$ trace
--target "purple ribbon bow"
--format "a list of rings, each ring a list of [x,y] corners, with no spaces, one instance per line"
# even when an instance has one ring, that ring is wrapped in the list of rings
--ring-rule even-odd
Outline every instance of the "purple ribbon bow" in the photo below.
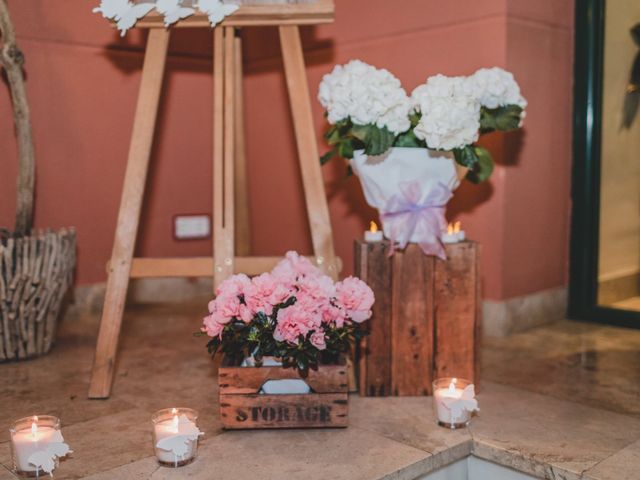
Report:
[[[390,198],[385,207],[380,212],[380,216],[385,232],[389,232],[391,243],[390,255],[392,255],[395,248],[403,249],[411,239],[419,244],[424,253],[428,255],[434,255],[444,260],[446,256],[441,240],[441,234],[446,228],[445,207],[452,194],[452,190],[442,183],[438,182],[423,196],[421,184],[416,181],[399,183],[399,193]]]

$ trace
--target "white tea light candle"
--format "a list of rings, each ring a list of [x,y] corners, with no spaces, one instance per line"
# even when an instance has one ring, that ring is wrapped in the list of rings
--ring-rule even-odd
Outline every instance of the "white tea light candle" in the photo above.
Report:
[[[155,413],[152,419],[154,430],[153,440],[155,453],[160,464],[172,467],[179,467],[192,462],[197,453],[198,437],[203,434],[196,426],[197,411],[187,408],[173,408],[161,410]]]
[[[440,426],[453,429],[462,428],[467,426],[474,411],[478,411],[478,404],[475,398],[474,386],[469,380],[447,377],[438,379],[433,382],[433,403],[435,412]]]
[[[367,231],[365,231],[364,238],[367,243],[381,242],[383,239],[383,232],[379,230],[377,225],[374,221],[370,221],[370,229]]]
[[[449,223],[447,227],[447,231],[441,235],[441,239],[443,243],[448,244],[456,243],[464,241],[466,237],[465,231],[461,229],[461,222],[458,221],[453,224]]]
[[[42,474],[51,474],[58,465],[59,458],[71,453],[69,446],[65,443],[60,430],[60,421],[56,416],[38,416],[26,417],[15,421],[10,430],[12,457],[15,471],[18,475],[25,476],[38,477]]]

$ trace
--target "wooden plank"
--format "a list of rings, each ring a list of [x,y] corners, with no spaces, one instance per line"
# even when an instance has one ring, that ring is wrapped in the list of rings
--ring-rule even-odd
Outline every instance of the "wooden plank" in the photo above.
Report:
[[[115,367],[115,358],[129,280],[129,276],[137,232],[154,132],[167,52],[169,37],[169,30],[154,30],[149,33],[129,153],[120,205],[103,310],[96,350],[89,393],[89,398],[104,398],[109,396]]]
[[[339,273],[335,260],[335,256],[330,219],[318,151],[312,114],[311,103],[299,30],[297,26],[279,26],[281,48],[283,57],[286,81],[289,97],[298,154],[314,253],[321,261],[319,266],[335,280]]]
[[[240,256],[247,256],[250,252],[250,209],[248,192],[247,163],[245,145],[243,90],[242,41],[239,30],[235,38],[234,60],[235,102],[234,108],[235,130],[235,159],[234,182],[235,222],[235,253]]]
[[[425,255],[417,244],[409,244],[405,250],[396,252],[392,258],[392,315],[393,319],[391,332],[392,342],[391,373],[393,394],[402,396],[407,395],[429,395],[432,389],[433,355],[433,307],[434,257]]]
[[[387,396],[391,394],[391,326],[392,288],[391,283],[392,277],[391,260],[388,255],[389,242],[368,243],[356,240],[355,245],[355,275],[367,283],[374,293],[375,297],[372,318],[364,324],[370,333],[361,342],[359,365],[359,382],[361,395],[372,396]]]
[[[436,330],[435,373],[436,377],[459,377],[468,379],[475,383],[477,378],[475,370],[478,351],[478,318],[479,300],[478,295],[477,244],[472,241],[446,245],[447,261],[436,260],[435,271],[435,303],[436,311],[435,326]]]
[[[230,27],[300,25],[313,25],[333,22],[335,9],[333,0],[318,0],[312,3],[300,4],[247,5],[243,5],[233,14],[229,16],[219,25]],[[181,20],[172,26],[172,28],[194,28],[211,27],[211,23],[205,14],[196,14]],[[153,11],[135,24],[139,28],[164,28],[164,16]]]
[[[234,131],[234,86],[234,60],[235,32],[233,27],[215,28],[214,49],[214,157],[213,188],[214,192],[213,217],[213,253],[214,259],[213,280],[214,290],[226,278],[234,272],[234,148],[235,144]]]
[[[330,393],[328,394],[274,395],[255,394],[249,395],[220,395],[220,420],[225,429],[278,428],[348,427],[348,393]]]
[[[131,265],[130,278],[179,277],[210,277],[214,267],[214,260],[210,257],[191,257],[187,258],[134,258]],[[271,270],[284,257],[276,256],[260,256],[242,257],[236,256],[234,260],[234,273],[244,273],[248,275],[257,275]],[[342,260],[338,257],[336,260],[341,269]],[[316,257],[305,257],[314,262]]]
[[[307,383],[314,393],[346,393],[348,388],[347,377],[347,370],[346,365],[323,365],[317,370],[309,370],[307,376],[302,378],[296,369],[277,367],[220,367],[218,373],[220,394],[253,394],[258,393],[263,384],[268,380],[289,379],[302,379]]]

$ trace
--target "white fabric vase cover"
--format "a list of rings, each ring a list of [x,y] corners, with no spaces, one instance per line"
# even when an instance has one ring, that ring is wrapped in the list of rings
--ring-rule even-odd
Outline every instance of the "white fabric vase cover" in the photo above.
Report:
[[[378,156],[367,156],[362,149],[355,151],[351,164],[352,169],[359,178],[368,204],[379,211],[385,237],[392,241],[392,254],[394,248],[405,248],[408,242],[419,244],[425,254],[446,258],[445,251],[441,241],[441,234],[446,230],[445,207],[459,183],[455,162],[452,153],[436,151],[420,148],[409,148],[395,147]]]

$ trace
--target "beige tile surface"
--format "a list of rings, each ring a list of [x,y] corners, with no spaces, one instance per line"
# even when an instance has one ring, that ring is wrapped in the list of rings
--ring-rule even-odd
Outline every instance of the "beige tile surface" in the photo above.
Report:
[[[486,383],[483,392],[478,396],[481,412],[469,427],[474,440],[474,455],[544,478],[580,479],[584,472],[640,438],[640,420],[532,393],[509,387]]]
[[[590,480],[624,480],[640,469],[637,453],[640,430],[639,392],[640,364],[634,357],[640,350],[640,332],[567,322],[512,337],[509,341],[489,343],[485,348],[484,380],[479,398],[481,411],[469,430],[451,431],[436,426],[429,397],[350,398],[350,427],[345,430],[309,430],[222,432],[218,418],[216,367],[204,350],[205,340],[191,335],[199,326],[203,305],[176,305],[134,306],[127,310],[118,361],[117,375],[111,399],[103,401],[86,399],[98,318],[94,315],[70,317],[63,322],[57,347],[46,357],[28,362],[0,364],[0,377],[5,382],[0,392],[0,427],[6,431],[11,420],[24,415],[52,413],[62,418],[64,436],[75,452],[55,471],[55,479],[91,478],[95,480],[209,478],[261,479],[413,479],[474,452],[478,456],[547,478],[575,479],[586,469]],[[150,416],[155,410],[171,406],[189,406],[200,411],[199,426],[205,433],[197,461],[177,470],[158,467],[152,452]],[[14,478],[7,468],[11,466],[8,435],[0,437],[0,480]]]
[[[612,480],[635,479],[640,478],[640,440],[628,446],[604,460],[593,468],[586,472],[584,476],[585,480]]]

